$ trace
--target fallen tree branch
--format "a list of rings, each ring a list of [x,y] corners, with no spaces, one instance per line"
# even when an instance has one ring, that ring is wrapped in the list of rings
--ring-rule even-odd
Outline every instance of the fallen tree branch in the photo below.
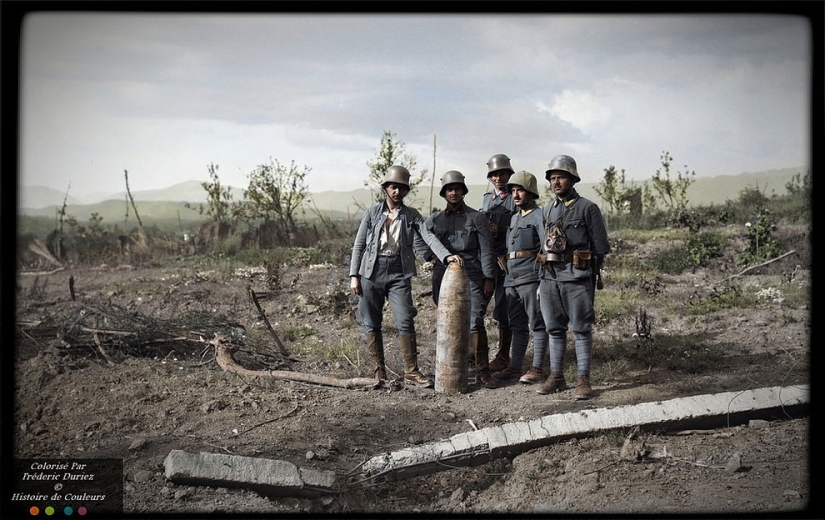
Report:
[[[769,264],[779,260],[792,254],[797,252],[796,250],[792,250],[779,256],[762,263],[749,267],[727,278],[726,281],[742,275],[752,270]]]
[[[93,337],[94,341],[97,346],[97,348],[109,365],[115,365],[115,364],[110,357],[106,352],[103,347],[99,339],[97,332],[93,332]]]
[[[238,346],[228,345],[221,342],[221,337],[217,336],[210,342],[214,345],[216,352],[216,361],[223,370],[243,376],[256,377],[269,377],[279,380],[302,382],[349,389],[371,389],[378,388],[381,384],[380,380],[368,378],[357,378],[343,379],[299,372],[287,371],[257,370],[250,370],[239,365],[232,355],[238,350]]]
[[[46,276],[65,270],[65,267],[61,267],[48,271],[19,271],[16,273],[20,276]]]
[[[289,353],[286,349],[275,331],[272,327],[265,313],[260,305],[254,290],[248,286],[247,289],[252,300],[257,309],[260,316],[268,329],[273,336],[277,345],[281,353],[284,357],[290,357]]]

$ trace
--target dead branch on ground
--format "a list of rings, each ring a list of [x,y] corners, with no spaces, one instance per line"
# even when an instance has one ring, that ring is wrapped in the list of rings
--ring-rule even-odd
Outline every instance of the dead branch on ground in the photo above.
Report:
[[[221,336],[217,335],[210,343],[215,347],[216,355],[216,361],[223,370],[243,376],[254,377],[269,377],[279,380],[301,382],[350,389],[371,389],[378,388],[381,384],[380,380],[368,378],[357,378],[343,379],[299,372],[264,370],[250,370],[239,365],[232,355],[238,350],[237,346],[225,344]]]
[[[792,250],[777,257],[756,265],[751,266],[727,278],[725,281],[728,281],[734,278],[742,275],[754,269],[765,266],[777,261],[790,255],[797,252],[796,250]]]
[[[279,337],[271,325],[257,298],[255,291],[248,285],[247,290],[252,300],[258,311],[259,315],[264,322],[267,328],[274,338],[276,343],[278,346],[281,354],[289,359],[290,355],[281,341]]]

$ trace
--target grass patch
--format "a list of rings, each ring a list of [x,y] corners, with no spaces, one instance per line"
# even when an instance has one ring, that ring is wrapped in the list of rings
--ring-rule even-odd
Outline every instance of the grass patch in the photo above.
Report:
[[[653,257],[650,261],[650,266],[654,269],[669,274],[680,274],[689,268],[693,267],[693,265],[690,253],[685,245],[679,245],[660,252]]]
[[[603,372],[598,376],[612,379],[620,379],[621,369],[626,373],[632,365],[686,372],[692,374],[699,374],[718,367],[718,363],[723,357],[723,352],[719,347],[707,345],[703,333],[693,333],[684,335],[653,336],[645,339],[634,339],[621,342],[614,342],[607,346],[598,348],[593,351],[594,366],[598,366]]]
[[[289,342],[295,353],[304,357],[319,359],[332,362],[339,361],[346,363],[352,362],[355,366],[360,366],[359,350],[360,338],[353,338],[351,333],[343,335],[337,343],[329,344],[319,341],[316,337],[317,333],[314,328],[308,325],[301,325],[288,328],[284,331],[283,340]]]
[[[622,229],[611,233],[611,238],[634,242],[642,244],[652,241],[685,240],[689,231],[685,228],[667,228],[665,229]]]
[[[628,312],[632,312],[638,304],[640,297],[639,292],[634,290],[628,290],[623,288],[619,290],[612,290],[596,291],[595,301],[596,323],[601,324],[606,324],[613,320],[626,316]]]
[[[744,292],[737,286],[732,285],[719,288],[712,287],[709,295],[705,297],[690,297],[688,313],[693,316],[704,316],[708,314],[734,308],[744,309],[753,307],[757,301],[755,295]]]

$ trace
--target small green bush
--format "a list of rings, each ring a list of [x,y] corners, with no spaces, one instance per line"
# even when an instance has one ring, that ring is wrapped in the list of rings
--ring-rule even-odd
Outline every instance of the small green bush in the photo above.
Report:
[[[776,257],[782,253],[782,248],[778,238],[772,235],[772,232],[776,230],[776,226],[772,220],[770,212],[766,210],[763,210],[758,213],[756,220],[753,224],[749,222],[745,224],[747,230],[746,234],[749,242],[749,250],[740,257],[739,262],[742,265],[753,264],[763,262]]]
[[[691,233],[685,240],[685,246],[694,266],[702,266],[707,265],[709,261],[722,256],[727,244],[727,239],[721,234],[714,232],[706,232],[702,233]]]
[[[652,267],[657,270],[669,274],[679,274],[692,266],[690,255],[686,246],[681,245],[662,251],[654,256],[651,262]]]

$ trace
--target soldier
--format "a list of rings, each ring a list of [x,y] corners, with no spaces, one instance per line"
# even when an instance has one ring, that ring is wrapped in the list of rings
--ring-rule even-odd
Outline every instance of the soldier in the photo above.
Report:
[[[512,333],[509,325],[507,297],[504,284],[507,255],[506,231],[512,216],[516,211],[516,207],[506,185],[514,171],[511,165],[509,157],[504,154],[495,154],[487,161],[488,171],[487,177],[494,187],[483,195],[482,211],[487,216],[493,239],[494,254],[496,255],[494,301],[492,317],[498,324],[499,345],[497,354],[489,366],[492,372],[500,371],[509,366]],[[485,314],[489,300],[484,304]]]
[[[589,399],[592,394],[590,379],[591,359],[593,346],[592,327],[595,321],[594,299],[596,279],[610,248],[605,222],[599,207],[594,203],[580,196],[573,186],[580,180],[575,159],[566,155],[557,155],[550,162],[545,175],[556,198],[543,208],[546,224],[544,250],[546,256],[540,284],[540,302],[549,338],[550,364],[551,374],[538,390],[539,394],[547,394],[567,389],[563,368],[568,324],[574,335],[577,369],[576,399]]]
[[[492,374],[499,381],[517,379],[523,383],[539,383],[544,379],[541,367],[547,351],[548,338],[538,299],[539,277],[540,265],[538,261],[544,230],[543,214],[536,201],[539,197],[535,175],[525,171],[521,171],[511,176],[506,185],[518,210],[512,217],[507,232],[507,274],[504,282],[508,303],[508,317],[512,333],[511,356],[509,366]],[[522,369],[524,357],[532,332],[534,357],[532,368],[525,374]]]
[[[470,282],[470,351],[475,360],[477,384],[487,388],[497,388],[497,383],[491,376],[489,365],[489,351],[487,335],[484,323],[486,304],[493,294],[496,265],[491,232],[486,217],[480,212],[465,205],[464,198],[468,192],[463,173],[451,169],[443,175],[440,194],[447,202],[446,209],[438,211],[426,219],[425,228],[436,236],[445,247],[460,258],[459,264],[464,266]],[[446,267],[442,262],[436,260],[433,270],[432,277],[433,300],[438,306],[440,290]],[[421,237],[416,237],[416,248],[422,258],[428,262],[433,255]]]
[[[417,313],[412,300],[411,279],[416,273],[414,250],[415,235],[419,235],[440,260],[444,263],[460,261],[460,257],[449,252],[432,233],[423,228],[424,219],[416,209],[404,205],[403,200],[409,191],[410,172],[402,166],[394,165],[387,169],[382,184],[385,200],[367,209],[362,217],[353,246],[350,266],[351,292],[359,296],[358,306],[363,325],[366,331],[368,345],[376,379],[387,379],[384,358],[382,327],[384,302],[389,299],[395,321],[404,363],[404,380],[421,387],[434,387],[434,381],[421,373],[417,363],[417,349],[414,319]]]

